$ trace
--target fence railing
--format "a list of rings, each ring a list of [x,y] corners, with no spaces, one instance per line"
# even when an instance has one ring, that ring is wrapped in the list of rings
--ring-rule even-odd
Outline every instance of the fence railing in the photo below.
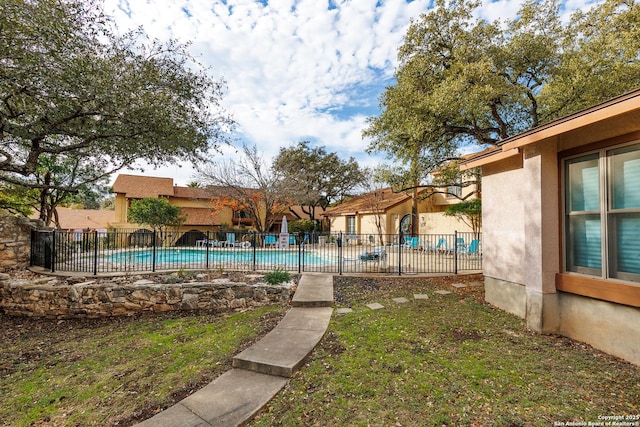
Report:
[[[96,274],[107,273],[147,272],[174,270],[231,270],[262,271],[285,270],[293,272],[321,272],[337,274],[364,272],[402,274],[433,273],[455,273],[482,269],[482,246],[480,233],[456,232],[452,234],[432,234],[410,235],[395,234],[295,233],[209,232],[192,231],[183,233],[120,229],[116,230],[79,232],[65,231],[33,231],[31,245],[31,264],[51,271]]]

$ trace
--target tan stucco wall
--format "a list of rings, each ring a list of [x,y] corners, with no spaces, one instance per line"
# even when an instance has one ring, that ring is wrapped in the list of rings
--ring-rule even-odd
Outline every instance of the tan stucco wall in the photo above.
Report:
[[[559,293],[560,325],[560,333],[568,337],[585,342],[601,350],[629,361],[635,364],[640,365],[640,316],[640,309],[566,293]]]
[[[423,213],[419,214],[419,234],[452,234],[456,231],[461,232],[473,232],[472,228],[463,222],[454,217],[446,216],[441,212],[434,213]]]
[[[127,200],[124,194],[116,194],[115,199],[115,223],[126,223],[127,215]]]
[[[521,157],[512,158],[483,167],[483,266],[484,274],[497,280],[522,285],[525,297],[503,301],[496,296],[499,292],[494,290],[492,295],[488,295],[489,301],[513,313],[524,313],[528,327],[539,332],[552,332],[558,330],[559,322],[555,293],[555,275],[560,271],[559,248],[559,217],[557,153],[555,142],[547,140],[545,144],[534,144],[525,148]]]
[[[515,315],[521,318],[525,318],[526,314],[526,289],[524,285],[503,280],[485,275],[485,300],[491,304]]]
[[[516,183],[523,183],[525,172],[519,160],[513,158],[502,162],[489,165],[483,168],[483,205],[482,209],[483,235],[483,270],[485,275],[498,279],[516,283],[524,284],[523,269],[525,262],[525,237],[524,230],[525,218],[524,203],[526,196],[523,186]]]
[[[338,217],[330,217],[329,219],[330,229],[332,233],[336,233],[343,232],[343,234],[346,230],[346,217],[340,216],[336,216]]]
[[[640,366],[640,330],[637,326],[640,322],[640,309],[562,292],[555,294],[548,293],[544,294],[540,293],[528,294],[527,289],[524,285],[494,278],[485,275],[485,299],[491,304],[524,319],[528,316],[527,307],[535,306],[539,303],[543,305],[543,310],[547,311],[546,318],[558,318],[558,323],[554,332],[589,344],[598,349],[629,361]]]

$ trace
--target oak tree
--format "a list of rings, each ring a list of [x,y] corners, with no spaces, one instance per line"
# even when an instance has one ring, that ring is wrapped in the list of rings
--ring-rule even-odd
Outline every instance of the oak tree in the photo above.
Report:
[[[112,24],[100,9],[100,2],[93,0],[7,0],[0,3],[0,173],[0,181],[8,185],[37,189],[42,193],[53,191],[74,193],[82,186],[98,181],[125,166],[133,166],[138,159],[155,166],[177,160],[198,162],[213,148],[226,142],[227,131],[234,123],[219,106],[225,82],[212,79],[206,70],[191,57],[186,46],[174,42],[145,41],[141,30],[119,35],[112,31]],[[88,166],[80,179],[70,181],[63,179],[39,180],[38,175],[54,175],[70,164]],[[56,208],[48,205],[45,211]]]
[[[341,159],[336,153],[328,153],[324,147],[311,147],[310,141],[302,141],[293,146],[281,148],[273,163],[273,169],[282,177],[281,190],[290,196],[293,204],[299,205],[310,220],[315,221],[319,208],[323,211],[331,204],[341,200],[353,192],[354,188],[362,185],[365,180],[365,173],[353,157],[346,160]]]
[[[481,3],[473,0],[438,1],[434,10],[412,21],[398,54],[399,63],[395,84],[387,88],[381,97],[381,115],[369,119],[363,134],[370,141],[368,151],[386,153],[396,163],[390,168],[392,181],[400,188],[432,183],[432,173],[461,158],[462,149],[473,150],[494,146],[506,138],[621,94],[640,86],[640,6],[633,0],[607,0],[586,12],[576,12],[566,24],[560,18],[560,3],[556,0],[528,0],[516,17],[505,22],[491,22],[473,17]],[[441,186],[457,184],[461,178],[449,175],[456,182],[436,182]]]
[[[258,232],[264,232],[269,231],[274,222],[282,216],[289,204],[289,196],[281,191],[280,182],[280,176],[269,167],[255,146],[244,145],[242,150],[242,154],[236,159],[208,163],[200,167],[196,178],[209,192],[215,204],[219,208],[227,207],[234,211],[243,211],[252,221],[253,225]]]

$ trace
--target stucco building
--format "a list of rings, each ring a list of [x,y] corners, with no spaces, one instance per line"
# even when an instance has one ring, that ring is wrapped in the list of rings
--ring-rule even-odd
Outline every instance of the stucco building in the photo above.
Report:
[[[542,333],[557,333],[586,342],[607,352],[640,364],[640,89],[502,141],[499,147],[467,161],[463,167],[482,167],[483,210],[483,246],[486,301],[526,319],[527,327]]]
[[[384,188],[357,196],[344,203],[327,209],[323,215],[329,220],[331,231],[335,233],[342,232],[348,235],[377,235],[379,230],[384,235],[397,234],[400,229],[400,222],[407,214],[411,214],[415,198],[417,216],[414,220],[415,234],[452,234],[456,231],[463,232],[473,231],[469,225],[451,216],[445,216],[444,212],[449,205],[460,203],[460,199],[444,193],[434,193],[428,197],[424,197],[426,193],[433,192],[429,187],[414,195],[410,192],[393,192],[391,188]],[[464,191],[468,192],[472,191],[471,187],[467,187]],[[460,189],[460,196],[464,190]],[[457,189],[449,189],[453,192]]]

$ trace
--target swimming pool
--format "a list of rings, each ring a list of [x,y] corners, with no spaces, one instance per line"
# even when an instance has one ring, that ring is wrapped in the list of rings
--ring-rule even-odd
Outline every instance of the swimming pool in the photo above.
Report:
[[[274,265],[281,265],[283,269],[297,266],[301,263],[305,265],[326,265],[335,262],[335,260],[310,251],[286,250],[264,250],[238,249],[217,249],[213,250],[195,249],[157,248],[155,251],[151,249],[137,250],[131,250],[110,255],[109,262],[120,264],[140,264],[144,265],[155,264],[160,265],[195,264],[199,266],[222,264],[228,265],[239,264]]]

